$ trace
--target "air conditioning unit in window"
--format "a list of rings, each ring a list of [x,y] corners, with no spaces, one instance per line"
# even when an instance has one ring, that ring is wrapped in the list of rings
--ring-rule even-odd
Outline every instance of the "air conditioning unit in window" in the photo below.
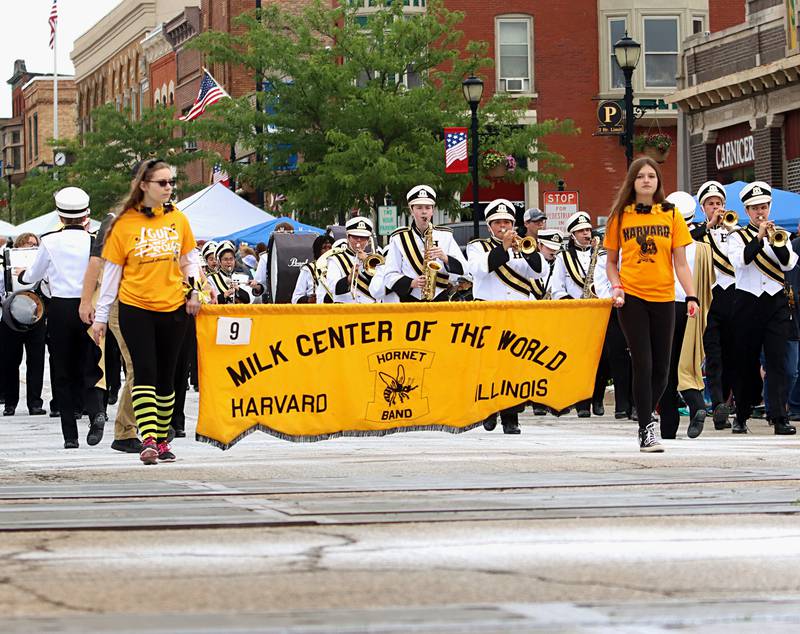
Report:
[[[197,145],[196,140],[190,139],[192,140],[188,140],[184,141],[183,146],[184,144],[184,150],[187,152],[197,151],[198,149]]]
[[[525,78],[505,78],[505,84],[506,92],[523,92],[524,90]]]

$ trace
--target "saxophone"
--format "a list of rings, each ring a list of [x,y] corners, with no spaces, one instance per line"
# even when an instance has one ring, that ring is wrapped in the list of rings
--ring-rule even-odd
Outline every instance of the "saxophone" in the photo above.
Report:
[[[598,258],[600,247],[600,239],[597,237],[593,237],[591,243],[591,256],[588,268],[585,277],[582,293],[582,299],[588,299],[597,297],[596,293],[591,289],[594,283],[594,273]]]
[[[430,221],[424,234],[424,259],[423,268],[425,279],[425,284],[421,291],[421,300],[430,302],[434,300],[436,293],[436,282],[437,274],[442,268],[441,263],[429,257],[430,251],[434,248],[433,233],[433,225]]]

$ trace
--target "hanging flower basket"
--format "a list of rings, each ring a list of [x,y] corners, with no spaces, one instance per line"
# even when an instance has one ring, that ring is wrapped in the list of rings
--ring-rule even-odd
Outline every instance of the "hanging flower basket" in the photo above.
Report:
[[[661,133],[649,134],[637,135],[634,139],[634,146],[637,151],[642,153],[659,163],[664,163],[669,153],[672,143],[672,138],[665,134]]]
[[[499,179],[504,177],[508,172],[516,170],[516,161],[514,157],[492,149],[483,152],[482,165],[488,177],[492,179]]]

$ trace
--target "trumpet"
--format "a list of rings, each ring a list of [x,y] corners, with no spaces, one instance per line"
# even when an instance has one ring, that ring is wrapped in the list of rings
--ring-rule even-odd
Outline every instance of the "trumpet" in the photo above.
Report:
[[[773,247],[784,247],[788,241],[789,237],[788,232],[782,229],[775,229],[774,226],[769,226],[767,230],[769,240],[769,244]]]
[[[537,244],[536,239],[531,236],[526,236],[521,238],[517,236],[512,246],[515,250],[529,256],[537,250]]]
[[[739,219],[738,214],[732,210],[728,210],[723,212],[722,218],[721,222],[724,227],[730,231],[738,228],[739,223]]]

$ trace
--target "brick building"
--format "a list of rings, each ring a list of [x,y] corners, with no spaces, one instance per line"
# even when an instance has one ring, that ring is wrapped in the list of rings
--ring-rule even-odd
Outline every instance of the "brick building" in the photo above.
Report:
[[[707,37],[695,36],[685,42],[679,90],[668,99],[680,107],[685,123],[685,154],[682,163],[685,181],[694,190],[706,180],[713,178],[725,183],[741,180],[764,180],[779,188],[800,192],[800,49],[797,45],[797,32],[791,34],[785,0],[747,0],[746,14],[741,21]]]
[[[38,76],[30,79],[22,88],[24,103],[23,121],[24,125],[25,169],[26,173],[35,168],[52,166],[53,158],[53,150],[48,144],[48,140],[53,138],[54,116],[54,91],[53,78],[49,76]],[[73,77],[58,76],[58,126],[59,138],[66,139],[74,138],[77,133],[77,93]]]
[[[200,0],[122,0],[119,4],[75,41],[71,57],[75,67],[78,96],[78,129],[80,134],[91,128],[91,111],[102,104],[115,103],[118,108],[131,107],[134,117],[139,117],[143,108],[151,103],[148,69],[142,55],[142,40],[159,25],[174,16],[186,6],[196,6]]]

